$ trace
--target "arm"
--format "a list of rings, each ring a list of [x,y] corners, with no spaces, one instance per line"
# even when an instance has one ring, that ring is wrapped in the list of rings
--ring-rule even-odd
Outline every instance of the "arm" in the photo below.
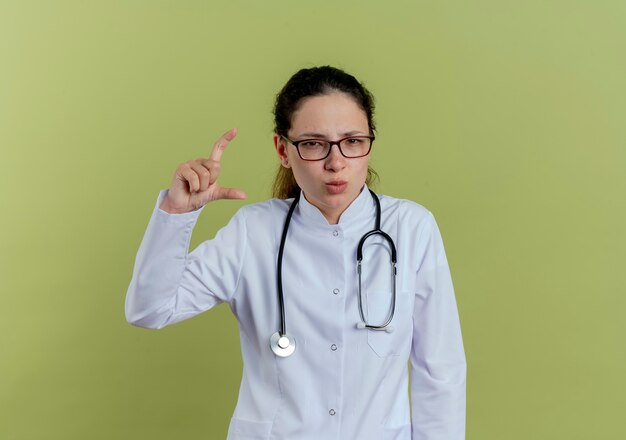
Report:
[[[246,237],[243,214],[236,214],[226,227],[219,231],[214,240],[206,241],[190,254],[187,253],[193,228],[202,209],[208,202],[224,199],[245,199],[245,192],[235,188],[224,188],[217,182],[220,171],[220,159],[227,145],[237,134],[236,129],[231,129],[222,135],[215,144],[208,159],[201,158],[178,165],[169,189],[160,194],[136,258],[133,276],[127,294],[125,307],[126,319],[134,325],[151,328],[159,328],[193,316],[229,299],[236,289],[242,263]]]
[[[410,359],[412,418],[412,440],[463,440],[465,435],[466,375],[466,363],[458,314],[451,277],[440,233],[432,214],[420,238],[420,249],[424,245],[423,259],[417,273],[417,284],[413,328],[413,340]]]
[[[240,273],[246,241],[246,227],[243,215],[240,210],[231,220],[226,227],[220,230],[213,240],[205,241],[192,252],[188,254],[188,248],[193,228],[203,208],[183,214],[170,214],[158,208],[167,195],[167,191],[161,191],[135,261],[133,276],[127,292],[125,308],[126,318],[133,325],[150,328],[160,328],[191,317],[209,309],[222,302],[228,301],[236,289]]]

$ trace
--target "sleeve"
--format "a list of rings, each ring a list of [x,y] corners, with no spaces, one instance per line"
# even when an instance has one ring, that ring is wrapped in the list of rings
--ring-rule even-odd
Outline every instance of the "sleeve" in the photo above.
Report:
[[[170,214],[158,208],[167,193],[165,189],[160,194],[137,254],[132,277],[126,296],[125,311],[127,321],[136,326],[158,329],[194,316],[213,307],[222,302],[229,301],[237,288],[246,244],[246,223],[242,210],[238,211],[226,226],[219,231],[214,239],[203,242],[193,252],[187,253],[193,229],[203,208],[184,214]]]
[[[412,419],[412,440],[463,440],[465,435],[466,391],[466,362],[457,307],[450,273],[440,232],[431,213],[418,241],[422,260],[416,275],[416,293],[413,326],[413,339],[410,359]]]

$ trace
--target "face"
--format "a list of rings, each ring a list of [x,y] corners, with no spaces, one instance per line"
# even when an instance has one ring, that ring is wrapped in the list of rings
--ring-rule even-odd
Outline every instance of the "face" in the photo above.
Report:
[[[274,141],[282,165],[292,169],[295,179],[307,200],[319,209],[330,224],[336,224],[340,216],[350,204],[359,194],[366,180],[369,160],[369,155],[358,158],[345,158],[340,152],[337,145],[333,145],[328,158],[317,161],[303,161],[294,146],[275,134]],[[316,138],[334,141],[350,136],[370,136],[369,124],[366,115],[353,98],[346,94],[337,92],[329,94],[305,98],[296,112],[292,116],[291,127],[287,137],[294,141],[309,138]]]

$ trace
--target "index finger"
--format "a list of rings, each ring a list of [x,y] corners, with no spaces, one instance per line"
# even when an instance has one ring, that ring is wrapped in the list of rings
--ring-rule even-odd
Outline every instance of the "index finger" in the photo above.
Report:
[[[226,147],[231,140],[234,139],[237,134],[237,128],[232,128],[221,136],[216,143],[215,143],[209,159],[216,161],[219,161]]]

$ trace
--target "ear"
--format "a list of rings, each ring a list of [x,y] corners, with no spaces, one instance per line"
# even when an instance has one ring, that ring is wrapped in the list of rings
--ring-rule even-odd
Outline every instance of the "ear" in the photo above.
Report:
[[[278,134],[274,133],[273,138],[274,145],[280,161],[282,166],[286,168],[290,168],[289,159],[288,160],[287,149],[288,145],[284,139]]]

